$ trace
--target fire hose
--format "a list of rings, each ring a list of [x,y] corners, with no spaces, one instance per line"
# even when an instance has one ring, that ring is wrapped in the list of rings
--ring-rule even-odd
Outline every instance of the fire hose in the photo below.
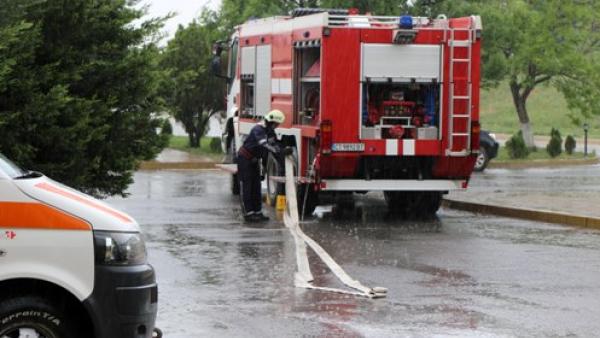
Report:
[[[285,181],[286,199],[287,207],[284,213],[284,223],[291,233],[295,241],[296,249],[297,271],[295,275],[295,283],[296,287],[347,294],[371,298],[377,298],[386,297],[387,293],[387,289],[382,287],[368,287],[349,276],[321,246],[311,238],[304,233],[300,227],[295,180],[293,168],[293,156],[286,156],[285,161]],[[313,284],[314,279],[310,269],[307,253],[307,244],[327,266],[334,275],[344,284],[353,290],[347,290],[335,288],[317,286]]]

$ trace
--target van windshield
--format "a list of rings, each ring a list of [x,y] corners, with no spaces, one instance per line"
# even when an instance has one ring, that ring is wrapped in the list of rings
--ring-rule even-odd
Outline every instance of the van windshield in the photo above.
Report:
[[[0,155],[0,171],[1,171],[5,173],[10,177],[12,178],[16,178],[27,174],[27,171],[24,170],[20,168],[15,164],[1,154]]]

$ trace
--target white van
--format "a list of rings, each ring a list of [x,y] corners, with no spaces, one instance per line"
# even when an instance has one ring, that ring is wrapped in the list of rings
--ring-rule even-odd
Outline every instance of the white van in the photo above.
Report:
[[[89,196],[51,180],[40,173],[23,170],[0,154],[0,338],[82,338],[86,337],[105,338],[152,337],[160,336],[160,331],[154,327],[157,311],[157,287],[154,270],[147,262],[145,244],[140,234],[139,226],[133,218]]]

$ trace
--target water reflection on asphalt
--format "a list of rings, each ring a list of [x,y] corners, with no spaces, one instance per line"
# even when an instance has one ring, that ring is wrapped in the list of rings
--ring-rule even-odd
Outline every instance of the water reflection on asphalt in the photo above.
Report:
[[[354,337],[441,336],[523,336],[570,335],[593,336],[600,327],[596,320],[600,315],[600,232],[443,210],[432,220],[401,220],[387,213],[383,199],[377,194],[356,197],[354,207],[335,210],[321,219],[311,218],[302,224],[304,231],[323,246],[350,275],[367,285],[382,286],[389,288],[388,298],[373,300],[340,294],[294,288],[295,256],[294,240],[270,209],[272,219],[269,223],[248,225],[241,222],[237,198],[229,195],[228,176],[215,172],[162,171],[137,173],[128,199],[113,198],[109,202],[128,212],[139,221],[146,236],[150,260],[157,270],[160,291],[158,324],[166,333],[166,337],[237,337],[328,336]],[[308,253],[317,286],[343,287],[313,253]]]

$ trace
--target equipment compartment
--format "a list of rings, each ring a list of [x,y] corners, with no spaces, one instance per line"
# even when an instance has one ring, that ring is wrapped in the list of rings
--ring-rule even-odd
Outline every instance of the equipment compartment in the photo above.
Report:
[[[435,83],[392,83],[370,82],[362,83],[361,128],[361,139],[438,139],[439,103],[439,85]]]

